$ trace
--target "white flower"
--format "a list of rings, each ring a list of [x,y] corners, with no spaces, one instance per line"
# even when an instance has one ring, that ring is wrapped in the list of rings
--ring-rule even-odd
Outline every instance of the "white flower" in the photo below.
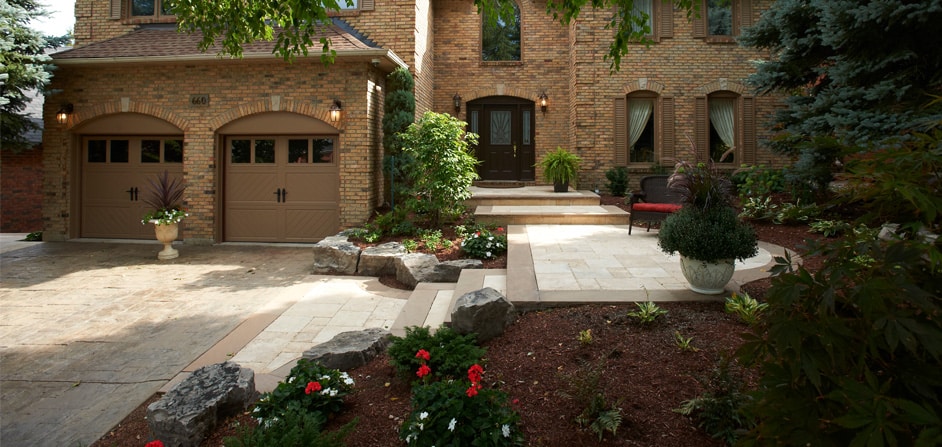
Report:
[[[347,385],[354,385],[354,381],[352,378],[348,377],[347,377],[343,379],[343,382]]]
[[[422,420],[426,419],[429,415],[429,413],[427,412],[423,412],[419,414],[419,419]]]
[[[510,436],[510,429],[509,425],[505,424],[504,423],[501,428],[502,433],[505,438],[509,438]]]
[[[424,430],[424,425],[423,423],[419,423],[418,425],[418,429],[421,431]]]
[[[455,418],[452,418],[448,426],[448,430],[453,432],[454,431],[456,426],[456,422],[457,422]]]
[[[489,251],[488,250],[485,254],[486,257],[490,258],[492,255],[493,254]]]
[[[495,237],[491,236],[487,238],[489,239],[487,240],[491,240],[491,242],[494,238]]]
[[[295,378],[296,377],[292,376],[288,379],[288,383],[290,384],[294,382]]]

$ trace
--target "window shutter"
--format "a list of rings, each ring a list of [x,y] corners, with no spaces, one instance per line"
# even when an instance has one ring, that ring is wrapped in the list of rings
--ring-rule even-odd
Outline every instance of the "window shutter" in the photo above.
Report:
[[[740,24],[739,33],[741,34],[743,28],[752,26],[753,22],[752,13],[753,15],[752,4],[752,0],[740,0]]]
[[[675,137],[674,99],[671,97],[663,97],[661,103],[661,153],[660,162],[669,161],[673,164],[676,160],[675,145]]]
[[[705,38],[707,35],[708,13],[706,0],[701,0],[700,3],[699,17],[694,16],[692,17],[693,37],[698,38]]]
[[[757,143],[756,124],[755,101],[754,97],[743,97],[742,100],[743,107],[742,112],[743,142],[742,146],[743,162],[747,164],[755,164],[757,159]]]
[[[360,10],[367,11],[371,11],[375,9],[375,0],[360,0]]]
[[[655,3],[655,7],[659,13],[656,32],[658,38],[669,38],[673,37],[673,6],[672,2],[657,0],[653,0]]]
[[[110,9],[110,19],[120,19],[121,17],[122,4],[124,0],[111,0]]]
[[[707,96],[695,97],[695,135],[694,142],[696,146],[696,153],[688,155],[699,159],[705,160],[709,158],[709,125],[707,103]]]
[[[626,166],[628,162],[627,133],[627,124],[626,101],[625,97],[615,98],[614,105],[614,144],[615,152],[614,161],[616,166]]]

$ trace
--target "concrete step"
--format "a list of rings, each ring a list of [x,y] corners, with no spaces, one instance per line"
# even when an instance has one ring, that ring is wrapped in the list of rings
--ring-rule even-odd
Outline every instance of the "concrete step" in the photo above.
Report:
[[[457,299],[466,294],[473,291],[488,287],[495,289],[506,297],[507,270],[503,269],[466,269],[461,272],[458,282],[455,285],[453,297],[448,309],[449,309],[444,322],[451,323],[451,316]]]
[[[629,216],[627,212],[616,206],[605,206],[596,205],[592,206],[478,206],[475,211],[475,220],[480,223],[496,225],[516,225],[539,224],[570,225],[627,225]]]
[[[455,283],[419,283],[406,302],[390,329],[393,335],[401,337],[405,335],[405,328],[413,326],[428,326],[435,330],[441,323],[430,324],[429,318],[430,312],[434,307],[441,314],[440,308],[446,305],[441,300],[451,301],[451,296],[439,295],[444,291],[449,295],[454,292]]]
[[[486,188],[472,187],[472,198],[465,201],[465,205],[470,209],[482,206],[586,206],[599,205],[600,200],[599,196],[589,191],[570,190],[564,193],[557,193],[553,192],[552,186],[530,186],[522,188]]]

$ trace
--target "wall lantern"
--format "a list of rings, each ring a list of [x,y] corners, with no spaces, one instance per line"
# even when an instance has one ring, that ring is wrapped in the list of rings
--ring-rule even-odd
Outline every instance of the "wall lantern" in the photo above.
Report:
[[[329,111],[330,120],[335,123],[339,121],[341,116],[342,109],[342,105],[340,101],[336,99],[334,99]]]
[[[71,103],[63,105],[56,114],[56,121],[60,124],[66,124],[68,121],[70,116],[73,112],[73,105]]]
[[[548,102],[548,97],[545,92],[544,92],[539,95],[539,102],[542,113],[546,114]]]
[[[457,116],[460,112],[462,99],[460,95],[457,93],[452,97],[455,110],[455,115]]]

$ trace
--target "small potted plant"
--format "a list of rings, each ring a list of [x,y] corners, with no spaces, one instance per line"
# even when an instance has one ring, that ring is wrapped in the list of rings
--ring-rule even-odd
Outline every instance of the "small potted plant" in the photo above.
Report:
[[[180,178],[171,178],[169,172],[165,171],[154,179],[149,179],[150,188],[143,201],[153,209],[142,217],[142,224],[154,223],[156,238],[164,245],[164,249],[158,253],[158,259],[164,260],[173,259],[179,256],[178,251],[172,247],[172,243],[179,235],[179,223],[188,215],[181,206],[185,186]]]
[[[581,163],[581,158],[570,152],[558,146],[555,151],[547,153],[540,164],[545,180],[554,183],[554,192],[567,192],[569,187],[569,183],[577,179],[579,167]]]
[[[665,219],[658,234],[659,247],[667,254],[680,253],[682,272],[695,292],[707,294],[721,294],[734,272],[736,259],[741,260],[757,255],[757,238],[753,228],[739,218],[732,204],[732,186],[730,180],[717,172],[713,166],[701,163],[694,165],[680,161],[668,181],[668,186],[681,196],[683,207]]]

